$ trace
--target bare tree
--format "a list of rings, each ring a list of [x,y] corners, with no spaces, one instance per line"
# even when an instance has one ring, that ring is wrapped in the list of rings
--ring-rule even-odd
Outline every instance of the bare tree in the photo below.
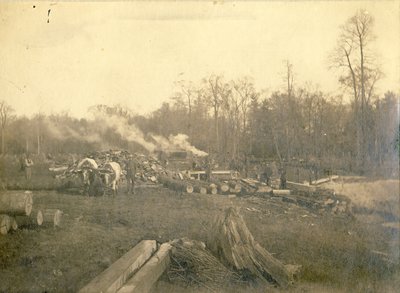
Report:
[[[187,82],[183,80],[181,80],[175,83],[179,86],[180,91],[177,94],[177,98],[187,101],[186,102],[188,110],[187,125],[187,132],[190,138],[192,138],[193,130],[192,111],[193,101],[197,93],[197,91],[192,82]]]
[[[216,149],[218,153],[220,150],[220,143],[219,122],[219,118],[220,110],[222,102],[226,97],[230,95],[231,91],[230,87],[227,83],[223,82],[222,77],[217,75],[211,75],[206,81],[209,92],[210,99],[212,107],[214,114],[215,136],[216,142]]]
[[[375,38],[372,31],[374,23],[373,17],[366,10],[360,10],[341,27],[341,33],[339,37],[337,45],[330,57],[330,66],[342,69],[342,73],[339,78],[339,81],[344,87],[352,90],[356,133],[356,151],[358,160],[363,166],[366,156],[366,141],[368,133],[367,124],[367,117],[376,82],[383,76],[380,70],[373,53],[370,49],[370,44]]]
[[[13,115],[14,109],[10,106],[4,101],[0,101],[0,113],[1,133],[1,152],[4,156],[5,152],[5,136],[7,127],[10,121],[13,117]]]

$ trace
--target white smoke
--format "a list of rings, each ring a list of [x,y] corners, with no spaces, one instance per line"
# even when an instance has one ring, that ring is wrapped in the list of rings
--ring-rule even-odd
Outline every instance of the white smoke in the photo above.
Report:
[[[97,113],[99,114],[95,114],[97,124],[105,128],[111,128],[124,138],[126,140],[131,142],[135,142],[142,146],[151,153],[156,149],[156,146],[152,143],[145,140],[143,132],[138,129],[135,125],[129,124],[126,118],[121,117],[114,115],[109,115],[101,113]]]
[[[172,135],[169,136],[169,140],[172,144],[181,148],[187,151],[189,151],[198,156],[206,156],[208,155],[206,152],[202,151],[191,145],[188,141],[188,136],[184,134],[178,134],[174,136]]]
[[[208,156],[206,152],[202,151],[191,145],[188,141],[188,136],[184,134],[170,135],[168,139],[160,135],[150,134],[155,143],[146,140],[145,136],[141,130],[137,128],[135,124],[130,124],[126,118],[115,115],[106,114],[101,112],[92,112],[94,116],[93,120],[89,123],[87,129],[81,126],[73,128],[64,123],[60,123],[54,120],[47,118],[43,120],[43,123],[52,137],[62,141],[73,138],[77,140],[92,143],[98,143],[102,145],[102,147],[109,146],[113,142],[107,142],[104,138],[108,130],[111,129],[125,140],[130,142],[134,142],[144,147],[149,153],[153,153],[157,149],[166,150],[170,150],[178,148],[184,150],[189,151],[198,156]]]
[[[42,121],[42,123],[51,135],[52,137],[62,141],[73,138],[74,139],[91,143],[97,142],[101,142],[101,138],[98,133],[88,132],[81,128],[77,130],[75,130],[64,124],[58,123],[47,118]]]
[[[161,149],[165,150],[179,148],[188,151],[192,152],[194,155],[201,156],[205,156],[209,155],[206,152],[202,151],[191,145],[188,141],[188,136],[184,134],[170,135],[168,139],[162,136],[151,134],[150,136],[155,140]]]

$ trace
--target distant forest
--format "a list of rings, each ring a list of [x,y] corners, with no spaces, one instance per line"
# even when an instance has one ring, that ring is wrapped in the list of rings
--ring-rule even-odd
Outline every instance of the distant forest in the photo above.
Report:
[[[199,81],[176,81],[176,92],[171,94],[171,99],[149,115],[143,116],[119,105],[95,105],[88,110],[94,117],[85,119],[76,119],[66,113],[54,115],[37,114],[34,118],[19,117],[6,102],[0,102],[1,154],[20,154],[26,152],[40,154],[81,153],[110,148],[127,149],[133,151],[153,151],[155,143],[154,136],[170,137],[171,135],[184,134],[188,136],[188,142],[197,148],[219,158],[238,159],[250,156],[255,158],[276,160],[282,162],[317,162],[323,165],[360,173],[371,168],[399,165],[399,94],[388,90],[382,97],[376,94],[375,87],[383,75],[374,56],[369,47],[372,40],[373,16],[360,11],[343,25],[337,44],[328,57],[331,70],[338,73],[343,95],[333,96],[311,85],[297,86],[293,66],[289,61],[285,62],[284,87],[272,93],[256,89],[251,76],[228,81],[222,75],[210,75]]]

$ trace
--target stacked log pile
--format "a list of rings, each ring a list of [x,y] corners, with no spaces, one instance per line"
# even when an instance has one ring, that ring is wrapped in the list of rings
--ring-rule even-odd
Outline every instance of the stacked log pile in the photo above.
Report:
[[[33,208],[33,199],[32,192],[28,191],[21,193],[0,193],[0,234],[5,235],[11,230],[16,230],[20,227],[44,226],[51,225],[55,227],[60,226],[62,217],[62,212],[57,209],[39,209]]]

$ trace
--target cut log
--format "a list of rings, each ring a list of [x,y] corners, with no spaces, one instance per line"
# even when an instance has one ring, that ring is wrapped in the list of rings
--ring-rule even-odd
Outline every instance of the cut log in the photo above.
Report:
[[[335,180],[339,178],[339,176],[335,175],[333,175],[327,178],[322,178],[318,180],[312,181],[311,184],[313,185],[317,185],[329,182],[333,180]]]
[[[19,227],[36,226],[40,225],[39,224],[39,219],[42,217],[41,212],[40,210],[35,209],[31,212],[30,216],[15,216],[15,219]]]
[[[287,181],[286,185],[288,189],[290,189],[296,191],[308,192],[311,193],[316,191],[316,188],[317,187],[304,184],[297,183],[289,181]]]
[[[275,195],[290,195],[290,190],[274,190],[271,192]]]
[[[16,230],[18,229],[18,223],[16,221],[15,217],[10,217],[10,223],[11,229],[15,231]]]
[[[240,193],[242,189],[242,188],[241,184],[235,181],[229,181],[229,185],[231,189],[232,192],[236,193]]]
[[[202,194],[207,194],[207,188],[203,186],[197,185],[192,186],[194,187],[194,192]]]
[[[114,263],[78,292],[81,293],[104,292],[103,293],[117,292],[133,274],[137,272],[152,255],[156,251],[157,247],[156,241],[152,240],[143,240]]]
[[[32,197],[32,193],[30,191],[26,191],[23,193],[4,193],[0,194],[0,213],[11,215],[24,215],[29,216],[32,210],[33,201]]]
[[[55,227],[60,226],[61,222],[62,215],[62,211],[61,211],[57,209],[45,209],[43,210],[39,210],[37,214],[37,222],[39,226],[49,224],[49,225],[53,225]]]
[[[213,194],[214,195],[218,193],[218,189],[216,184],[212,183],[208,186],[207,190],[209,194]]]
[[[5,235],[7,234],[11,227],[11,221],[9,216],[7,215],[2,214],[1,216],[0,214],[0,234]]]
[[[259,193],[269,193],[273,192],[273,189],[270,187],[266,185],[260,185],[257,190],[256,192]]]
[[[248,229],[243,219],[234,208],[227,208],[223,217],[218,218],[214,227],[210,231],[209,237],[207,245],[215,255],[220,256],[222,261],[227,265],[237,270],[247,270],[253,275],[263,280],[278,284],[283,287],[288,287],[293,281],[293,276],[281,262],[273,257],[271,254],[257,243]]]
[[[170,253],[172,246],[168,243],[163,243],[160,247],[154,256],[150,258],[148,262],[129,280],[126,283],[122,288],[118,290],[118,293],[148,293],[151,289],[154,284],[159,278],[170,264]]]
[[[193,186],[189,183],[185,181],[176,180],[166,176],[160,176],[159,179],[162,184],[166,187],[167,187],[176,191],[181,191],[189,193],[193,193]]]
[[[230,192],[229,191],[229,185],[227,183],[214,179],[210,181],[212,182],[211,183],[215,184],[217,188],[218,193],[222,194]]]

